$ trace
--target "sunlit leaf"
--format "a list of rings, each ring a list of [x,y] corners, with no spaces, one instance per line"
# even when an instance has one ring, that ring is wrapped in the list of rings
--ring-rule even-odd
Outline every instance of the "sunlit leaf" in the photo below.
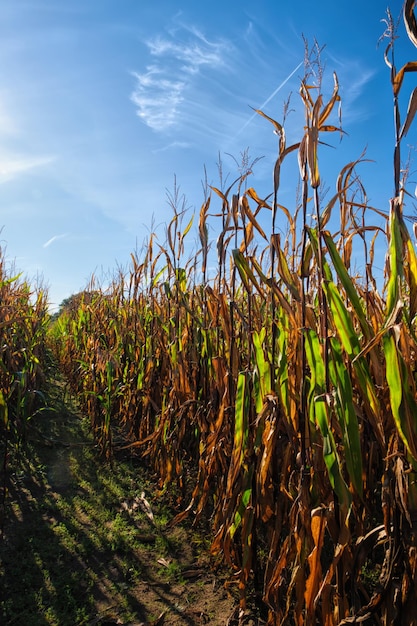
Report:
[[[344,510],[346,516],[351,504],[351,495],[342,476],[339,457],[337,451],[333,434],[330,425],[330,412],[326,389],[326,375],[324,362],[321,353],[320,343],[317,334],[311,330],[305,331],[306,343],[306,354],[310,369],[315,371],[315,387],[312,399],[314,406],[314,415],[321,432],[323,441],[323,457],[325,462],[332,487],[337,494],[340,503]]]
[[[409,102],[405,121],[401,129],[399,137],[401,140],[405,136],[410,128],[415,116],[417,109],[417,87],[413,89]]]
[[[417,24],[414,12],[415,0],[406,0],[404,4],[403,12],[404,16],[404,20],[408,36],[411,42],[417,47]]]
[[[352,482],[357,493],[362,497],[363,490],[361,440],[358,421],[353,400],[353,390],[350,373],[343,359],[343,355],[341,347],[338,341],[332,337],[331,342],[332,358],[330,362],[330,370],[333,374],[333,383],[335,388],[336,406],[336,412],[341,429],[344,452],[344,457],[349,475]]]

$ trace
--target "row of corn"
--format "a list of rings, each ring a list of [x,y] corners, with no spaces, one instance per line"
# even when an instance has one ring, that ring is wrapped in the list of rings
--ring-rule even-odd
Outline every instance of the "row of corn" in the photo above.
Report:
[[[47,292],[40,287],[33,287],[10,269],[4,255],[0,251],[0,473],[0,535],[3,531],[4,518],[10,475],[8,462],[18,454],[26,440],[28,428],[34,415],[45,406],[44,388],[45,384],[45,365],[47,361],[46,337],[49,320]]]

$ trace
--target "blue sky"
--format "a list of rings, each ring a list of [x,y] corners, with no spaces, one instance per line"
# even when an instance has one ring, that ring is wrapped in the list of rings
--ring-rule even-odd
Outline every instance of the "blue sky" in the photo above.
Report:
[[[191,211],[198,212],[203,199],[204,166],[210,183],[218,186],[217,161],[221,153],[225,172],[235,177],[236,167],[229,153],[237,158],[247,147],[252,158],[261,157],[249,182],[264,197],[272,190],[272,172],[278,141],[267,121],[252,113],[252,106],[281,121],[283,104],[291,91],[294,110],[287,123],[288,143],[301,139],[303,121],[297,92],[303,72],[304,37],[325,46],[322,57],[325,63],[325,83],[331,91],[333,70],[337,73],[341,89],[345,136],[341,144],[337,135],[328,139],[333,148],[324,148],[320,163],[323,177],[333,192],[337,172],[347,162],[358,158],[366,146],[369,162],[359,167],[371,204],[386,211],[392,192],[393,115],[389,71],[383,60],[384,45],[376,46],[385,26],[386,2],[322,0],[318,2],[277,0],[200,2],[193,0],[3,0],[0,4],[0,219],[2,245],[8,261],[30,278],[41,275],[50,287],[51,306],[85,287],[93,271],[104,281],[119,267],[126,267],[131,252],[140,247],[154,223],[163,244],[163,225],[172,218],[165,192],[173,190],[174,175]],[[417,56],[401,25],[397,53],[397,67]],[[396,0],[389,4],[393,16],[400,15],[402,1]],[[282,194],[296,192],[283,179]],[[405,77],[412,91],[416,76]],[[413,144],[413,128],[407,139]]]

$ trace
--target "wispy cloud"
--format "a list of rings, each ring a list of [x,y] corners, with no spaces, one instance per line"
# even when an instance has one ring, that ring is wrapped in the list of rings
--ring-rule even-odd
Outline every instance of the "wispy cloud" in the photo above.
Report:
[[[205,65],[216,67],[224,64],[224,53],[227,47],[226,42],[210,42],[198,29],[192,29],[191,33],[194,39],[186,44],[181,44],[158,37],[148,43],[149,50],[152,55],[158,57],[168,56],[182,62],[180,69],[187,73],[194,74],[198,73],[201,67]]]
[[[58,240],[62,239],[68,236],[68,234],[66,233],[64,234],[54,235],[54,236],[44,243],[42,247],[45,248],[49,247],[50,245]]]
[[[191,147],[191,145],[189,142],[181,141],[174,141],[160,148],[155,149],[151,152],[156,153],[158,153],[163,152],[174,149],[186,149]]]
[[[161,70],[153,66],[149,66],[145,74],[132,73],[137,80],[136,88],[131,97],[132,101],[137,107],[137,115],[151,128],[155,130],[165,130],[174,124],[176,120],[179,106],[183,99],[183,93],[186,86],[186,82],[179,80],[173,80],[165,76]]]
[[[230,44],[224,40],[210,41],[197,29],[193,27],[182,27],[183,34],[187,35],[187,41],[181,41],[178,32],[169,38],[158,36],[145,42],[150,55],[156,61],[148,65],[145,72],[131,72],[136,80],[136,86],[130,98],[136,106],[138,116],[153,130],[164,131],[175,125],[179,117],[181,105],[185,98],[185,94],[204,68],[215,68],[226,67],[226,53],[230,48]]]
[[[375,76],[375,70],[371,70],[364,68],[359,72],[355,72],[349,81],[343,78],[343,84],[349,85],[348,90],[343,90],[344,116],[351,123],[357,119],[365,119],[372,114],[372,108],[370,108],[366,111],[362,100],[365,90],[369,89],[369,84]]]
[[[0,183],[4,183],[14,178],[18,175],[38,167],[46,165],[54,161],[55,157],[15,157],[0,157]]]

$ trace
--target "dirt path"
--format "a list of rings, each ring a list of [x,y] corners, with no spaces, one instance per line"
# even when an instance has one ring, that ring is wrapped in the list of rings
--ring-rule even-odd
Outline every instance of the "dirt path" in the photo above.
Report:
[[[171,528],[167,525],[175,513],[164,498],[157,496],[150,473],[132,458],[119,459],[113,470],[96,462],[91,439],[74,407],[64,397],[63,385],[55,384],[51,392],[51,401],[56,410],[43,412],[30,427],[28,439],[28,458],[10,472],[9,503],[4,536],[0,546],[0,624],[23,626],[45,626],[108,625],[112,624],[186,626],[236,624],[236,596],[225,590],[224,581],[209,556],[204,532],[183,526]],[[245,624],[257,624],[253,619]]]

